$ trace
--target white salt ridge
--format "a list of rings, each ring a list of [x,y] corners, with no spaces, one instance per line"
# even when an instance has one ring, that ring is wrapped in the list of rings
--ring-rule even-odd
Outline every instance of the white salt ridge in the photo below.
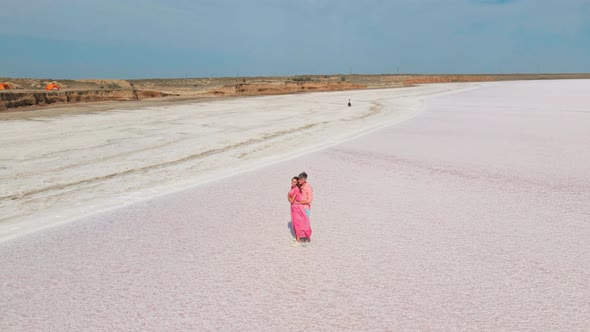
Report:
[[[586,166],[590,161],[589,80],[571,81],[509,82],[486,84],[481,89],[429,99],[420,116],[348,142],[290,160],[217,181],[0,243],[0,331],[204,330],[261,330],[265,331],[368,330],[586,331],[590,325],[590,205],[590,178]],[[307,248],[289,247],[289,209],[285,198],[291,176],[305,168],[316,195],[312,214],[313,244]]]

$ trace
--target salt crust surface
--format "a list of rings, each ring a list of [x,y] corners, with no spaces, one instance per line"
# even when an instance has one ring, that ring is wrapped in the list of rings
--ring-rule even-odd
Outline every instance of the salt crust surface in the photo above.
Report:
[[[196,330],[390,330],[585,331],[590,325],[590,176],[588,172],[590,132],[590,80],[573,81],[515,82],[490,83],[475,90],[426,100],[426,111],[414,118],[333,147],[291,160],[121,208],[0,243],[0,331]],[[291,176],[305,169],[317,195],[312,211],[313,245],[306,248],[289,247],[288,208],[285,197]]]

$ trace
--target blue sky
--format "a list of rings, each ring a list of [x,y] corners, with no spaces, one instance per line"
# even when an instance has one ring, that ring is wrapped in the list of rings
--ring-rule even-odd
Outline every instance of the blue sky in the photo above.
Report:
[[[401,73],[481,73],[590,72],[590,0],[248,0],[109,0],[93,1],[71,0],[0,0],[0,77],[101,78],[200,77],[317,74],[358,73],[396,73],[398,66]]]

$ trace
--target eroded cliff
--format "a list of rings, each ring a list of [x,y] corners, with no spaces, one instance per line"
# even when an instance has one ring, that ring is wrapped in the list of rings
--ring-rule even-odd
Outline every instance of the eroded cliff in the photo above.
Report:
[[[0,93],[0,110],[5,110],[18,107],[31,106],[39,106],[53,104],[58,104],[86,102],[109,101],[119,101],[138,100],[147,98],[162,97],[168,95],[158,91],[134,90],[90,90],[68,91],[52,91],[48,92],[34,91],[29,92],[25,91],[13,91]]]

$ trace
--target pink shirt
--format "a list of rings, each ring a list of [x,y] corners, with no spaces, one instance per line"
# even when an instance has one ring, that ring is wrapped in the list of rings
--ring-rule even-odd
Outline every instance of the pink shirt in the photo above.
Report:
[[[306,209],[310,209],[310,204],[312,203],[313,199],[313,190],[311,186],[307,183],[305,183],[301,188],[302,192],[301,199],[303,201],[308,201],[311,203],[309,204],[304,204],[304,206]]]

